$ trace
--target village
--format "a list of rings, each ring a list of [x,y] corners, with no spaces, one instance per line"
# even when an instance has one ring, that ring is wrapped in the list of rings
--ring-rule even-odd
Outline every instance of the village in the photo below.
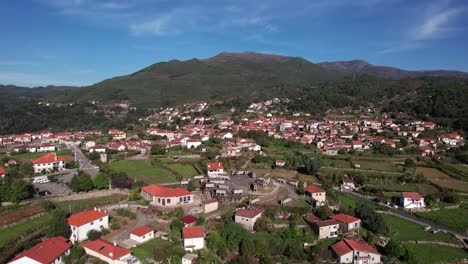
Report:
[[[221,104],[195,103],[172,108],[162,108],[129,127],[95,130],[50,132],[46,131],[12,135],[0,135],[0,176],[2,180],[2,203],[0,214],[0,249],[3,253],[0,263],[79,263],[152,263],[330,263],[390,263],[397,260],[407,263],[429,263],[435,261],[466,261],[467,235],[468,168],[455,160],[454,153],[465,146],[465,140],[460,133],[433,122],[394,117],[369,108],[357,111],[337,110],[320,119],[307,113],[286,111],[282,106],[287,99],[274,99],[253,103],[244,109]]]

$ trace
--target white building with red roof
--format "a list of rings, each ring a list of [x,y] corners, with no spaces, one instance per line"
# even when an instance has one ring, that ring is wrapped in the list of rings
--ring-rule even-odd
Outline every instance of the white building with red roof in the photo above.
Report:
[[[187,251],[192,251],[201,249],[205,247],[205,243],[204,239],[205,235],[205,231],[204,227],[200,226],[196,226],[192,227],[184,227],[182,230],[182,236],[183,240],[184,248]]]
[[[381,254],[379,253],[367,243],[363,240],[359,241],[345,239],[336,243],[331,247],[332,251],[337,263],[354,263],[359,264],[363,263],[370,264],[376,264],[381,263]]]
[[[193,193],[183,188],[178,187],[176,188],[171,188],[156,184],[151,184],[141,188],[141,192],[144,199],[149,200],[151,204],[158,206],[165,207],[173,207],[191,204],[193,203]]]
[[[150,240],[154,238],[155,232],[155,230],[154,229],[147,226],[141,226],[135,229],[130,232],[130,239],[131,239],[139,243],[142,243]]]
[[[345,214],[337,214],[330,217],[330,218],[335,220],[339,222],[340,228],[341,233],[358,232],[360,228],[361,224],[361,220],[358,218]]]
[[[49,172],[56,171],[60,171],[64,169],[65,163],[65,159],[62,157],[58,156],[54,153],[46,153],[41,157],[32,161],[35,174],[36,173],[40,173],[44,171]]]
[[[110,129],[108,132],[108,134],[112,136],[113,139],[117,140],[121,140],[126,138],[126,133],[118,129]]]
[[[314,185],[310,185],[305,188],[304,189],[306,197],[311,203],[313,207],[322,206],[325,204],[326,200],[326,192],[318,187]]]
[[[255,223],[262,215],[262,211],[257,209],[240,209],[235,212],[235,222],[240,225],[246,229],[250,231],[253,231]]]
[[[72,232],[70,238],[73,243],[82,241],[87,239],[87,234],[90,230],[94,230],[99,231],[103,229],[108,229],[109,227],[108,222],[109,224],[109,215],[107,212],[99,210],[91,210],[80,213],[72,215],[67,220]]]
[[[224,174],[224,167],[222,163],[220,162],[212,162],[206,164],[206,171],[208,176],[211,177],[216,177],[220,174]]]
[[[131,251],[125,248],[121,247],[114,243],[101,239],[96,239],[98,240],[91,241],[82,245],[85,250],[86,254],[90,255],[110,264],[125,264],[129,263],[128,261],[132,260]]]
[[[338,236],[339,232],[339,222],[335,220],[331,219],[327,219],[329,220],[314,221],[312,225],[314,228],[314,230],[318,236],[318,239],[333,238]]]
[[[415,192],[402,192],[400,198],[400,206],[401,206],[405,209],[421,208],[425,208],[426,207],[424,199],[419,193]]]
[[[43,241],[17,256],[12,260],[7,263],[12,264],[52,264],[59,264],[63,263],[63,257],[67,256],[70,252],[70,248],[71,246],[66,238],[58,236]]]

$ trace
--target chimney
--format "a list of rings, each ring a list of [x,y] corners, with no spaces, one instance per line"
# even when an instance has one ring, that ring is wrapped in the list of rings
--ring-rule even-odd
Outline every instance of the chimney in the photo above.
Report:
[[[94,207],[94,211],[97,211],[97,209],[98,208]]]
[[[113,244],[115,246],[117,246],[117,242],[114,241]]]

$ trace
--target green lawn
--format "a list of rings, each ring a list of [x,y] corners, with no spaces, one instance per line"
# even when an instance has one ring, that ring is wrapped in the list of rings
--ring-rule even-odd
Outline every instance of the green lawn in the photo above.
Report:
[[[360,169],[364,169],[382,171],[396,172],[400,172],[400,171],[397,166],[392,162],[394,161],[386,160],[353,160],[354,163],[360,165]]]
[[[452,209],[443,209],[434,211],[417,213],[420,216],[431,220],[457,230],[464,231],[468,230],[468,209],[462,208],[454,208]]]
[[[357,200],[351,198],[341,193],[337,192],[336,193],[336,194],[341,205],[345,205],[345,206],[353,208],[353,209],[356,208],[357,202]]]
[[[167,166],[176,171],[183,177],[185,178],[194,176],[199,174],[191,164],[167,164]]]
[[[466,252],[462,249],[454,248],[440,245],[432,244],[433,245],[427,244],[422,244],[416,245],[412,244],[408,244],[404,246],[414,255],[417,262],[423,264],[427,263],[444,262],[450,262],[464,259],[468,258],[468,252]]]
[[[110,167],[114,170],[127,173],[131,178],[135,178],[149,184],[150,183],[156,183],[154,184],[162,183],[177,182],[176,177],[166,170],[158,166],[151,165],[150,160],[126,160],[110,163]]]
[[[172,245],[169,241],[160,239],[161,238],[156,238],[143,244],[141,244],[131,249],[133,251],[133,255],[135,256],[145,263],[151,263],[147,261],[144,261],[148,258],[152,258],[155,251],[159,248]]]
[[[69,149],[63,149],[58,151],[55,153],[58,155],[66,156],[64,155],[73,155],[72,151]]]
[[[51,214],[47,214],[47,215],[42,216],[23,223],[21,223],[9,228],[1,230],[0,241],[0,247],[2,247],[5,242],[15,238],[19,237],[34,228],[44,226],[45,222],[50,220],[52,216]]]
[[[97,205],[102,204],[107,204],[116,203],[126,198],[123,196],[117,195],[113,195],[111,196],[99,197],[95,198],[78,200],[74,200],[61,202],[57,202],[56,205],[60,208],[66,210],[68,213],[71,209],[72,212],[85,210],[86,209],[90,209]]]
[[[441,232],[439,232],[436,234],[431,233],[424,230],[424,226],[408,221],[392,215],[382,214],[385,220],[390,229],[390,234],[400,241],[418,240],[419,241],[441,241],[453,243],[459,243],[459,241],[454,237],[448,234]]]
[[[418,192],[424,195],[438,193],[439,191],[437,188],[430,184],[379,184],[377,185],[372,185],[372,187],[385,191],[398,192]]]
[[[11,155],[12,160],[13,159],[22,162],[31,162],[31,161],[40,157],[44,155],[44,153],[34,152],[32,153],[25,153],[13,155]]]

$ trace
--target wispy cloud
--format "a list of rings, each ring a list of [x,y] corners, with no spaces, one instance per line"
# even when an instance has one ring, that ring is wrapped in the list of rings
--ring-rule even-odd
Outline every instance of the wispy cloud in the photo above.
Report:
[[[171,32],[167,27],[171,20],[173,16],[174,15],[168,14],[164,15],[152,20],[137,24],[133,24],[130,29],[132,34],[137,35],[141,35],[145,34],[156,35],[160,36],[165,35],[172,33],[172,34],[176,32],[174,31]]]
[[[32,61],[28,61],[10,60],[0,60],[0,66],[36,66],[39,64],[37,63]]]
[[[416,49],[424,47],[426,42],[435,39],[439,39],[452,37],[454,33],[464,30],[462,26],[456,26],[457,19],[465,12],[465,7],[450,7],[448,1],[440,1],[428,7],[423,13],[425,13],[421,18],[419,23],[412,27],[405,33],[406,37],[399,41],[377,52],[380,54],[384,54],[400,52]]]

